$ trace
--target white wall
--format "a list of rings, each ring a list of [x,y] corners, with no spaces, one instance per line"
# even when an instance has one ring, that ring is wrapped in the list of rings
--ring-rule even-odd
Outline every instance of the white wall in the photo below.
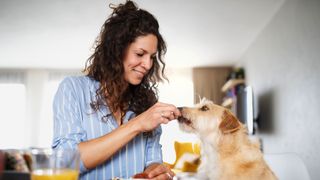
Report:
[[[192,75],[192,68],[177,68],[173,69],[168,68],[166,74],[169,79],[169,82],[165,82],[159,85],[159,101],[167,103],[173,104],[178,107],[181,106],[193,106],[193,96],[194,98]],[[174,147],[174,141],[185,142],[197,142],[198,138],[194,134],[186,133],[180,130],[178,122],[175,120],[161,126],[163,132],[159,142],[162,144],[163,156],[163,161],[170,163],[174,163],[175,159],[176,159]]]
[[[320,105],[319,97],[320,81],[319,77],[320,65],[320,1],[316,0],[287,0],[279,10],[278,12],[256,39],[241,59],[240,64],[244,66],[247,74],[247,83],[253,86],[258,103],[259,104],[261,125],[260,134],[262,138],[265,152],[295,152],[302,157],[307,166],[312,179],[318,179],[320,176],[320,152],[320,119],[319,115]]]

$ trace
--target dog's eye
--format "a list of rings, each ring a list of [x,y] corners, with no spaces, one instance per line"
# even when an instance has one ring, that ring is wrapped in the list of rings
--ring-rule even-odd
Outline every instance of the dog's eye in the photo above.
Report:
[[[205,105],[200,108],[201,111],[206,111],[210,109]]]

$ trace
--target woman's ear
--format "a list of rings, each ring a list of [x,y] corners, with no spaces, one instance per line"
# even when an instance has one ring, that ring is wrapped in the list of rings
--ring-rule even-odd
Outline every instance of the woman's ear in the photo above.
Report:
[[[223,134],[231,133],[235,132],[241,128],[241,125],[238,119],[228,110],[224,110],[224,111],[221,118],[221,124],[220,122],[219,128]]]

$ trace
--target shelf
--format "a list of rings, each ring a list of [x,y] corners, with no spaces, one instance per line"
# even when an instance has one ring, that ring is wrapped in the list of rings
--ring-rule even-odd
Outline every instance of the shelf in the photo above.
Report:
[[[231,107],[233,103],[233,99],[232,98],[228,98],[226,99],[222,102],[222,106],[225,107]]]
[[[225,92],[234,87],[240,84],[244,84],[245,82],[245,80],[243,79],[231,79],[227,81],[224,85],[221,90],[223,92]]]

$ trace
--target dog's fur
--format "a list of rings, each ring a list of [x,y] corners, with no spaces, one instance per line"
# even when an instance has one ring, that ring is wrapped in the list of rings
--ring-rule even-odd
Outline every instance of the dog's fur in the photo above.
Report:
[[[201,163],[198,172],[201,178],[201,179],[220,180],[270,180],[277,179],[274,174],[263,159],[263,155],[261,151],[258,143],[251,142],[247,134],[245,126],[226,108],[219,106],[208,100],[204,99],[193,108],[187,107],[180,108],[182,116],[178,118],[180,128],[185,131],[197,134],[201,141]]]

